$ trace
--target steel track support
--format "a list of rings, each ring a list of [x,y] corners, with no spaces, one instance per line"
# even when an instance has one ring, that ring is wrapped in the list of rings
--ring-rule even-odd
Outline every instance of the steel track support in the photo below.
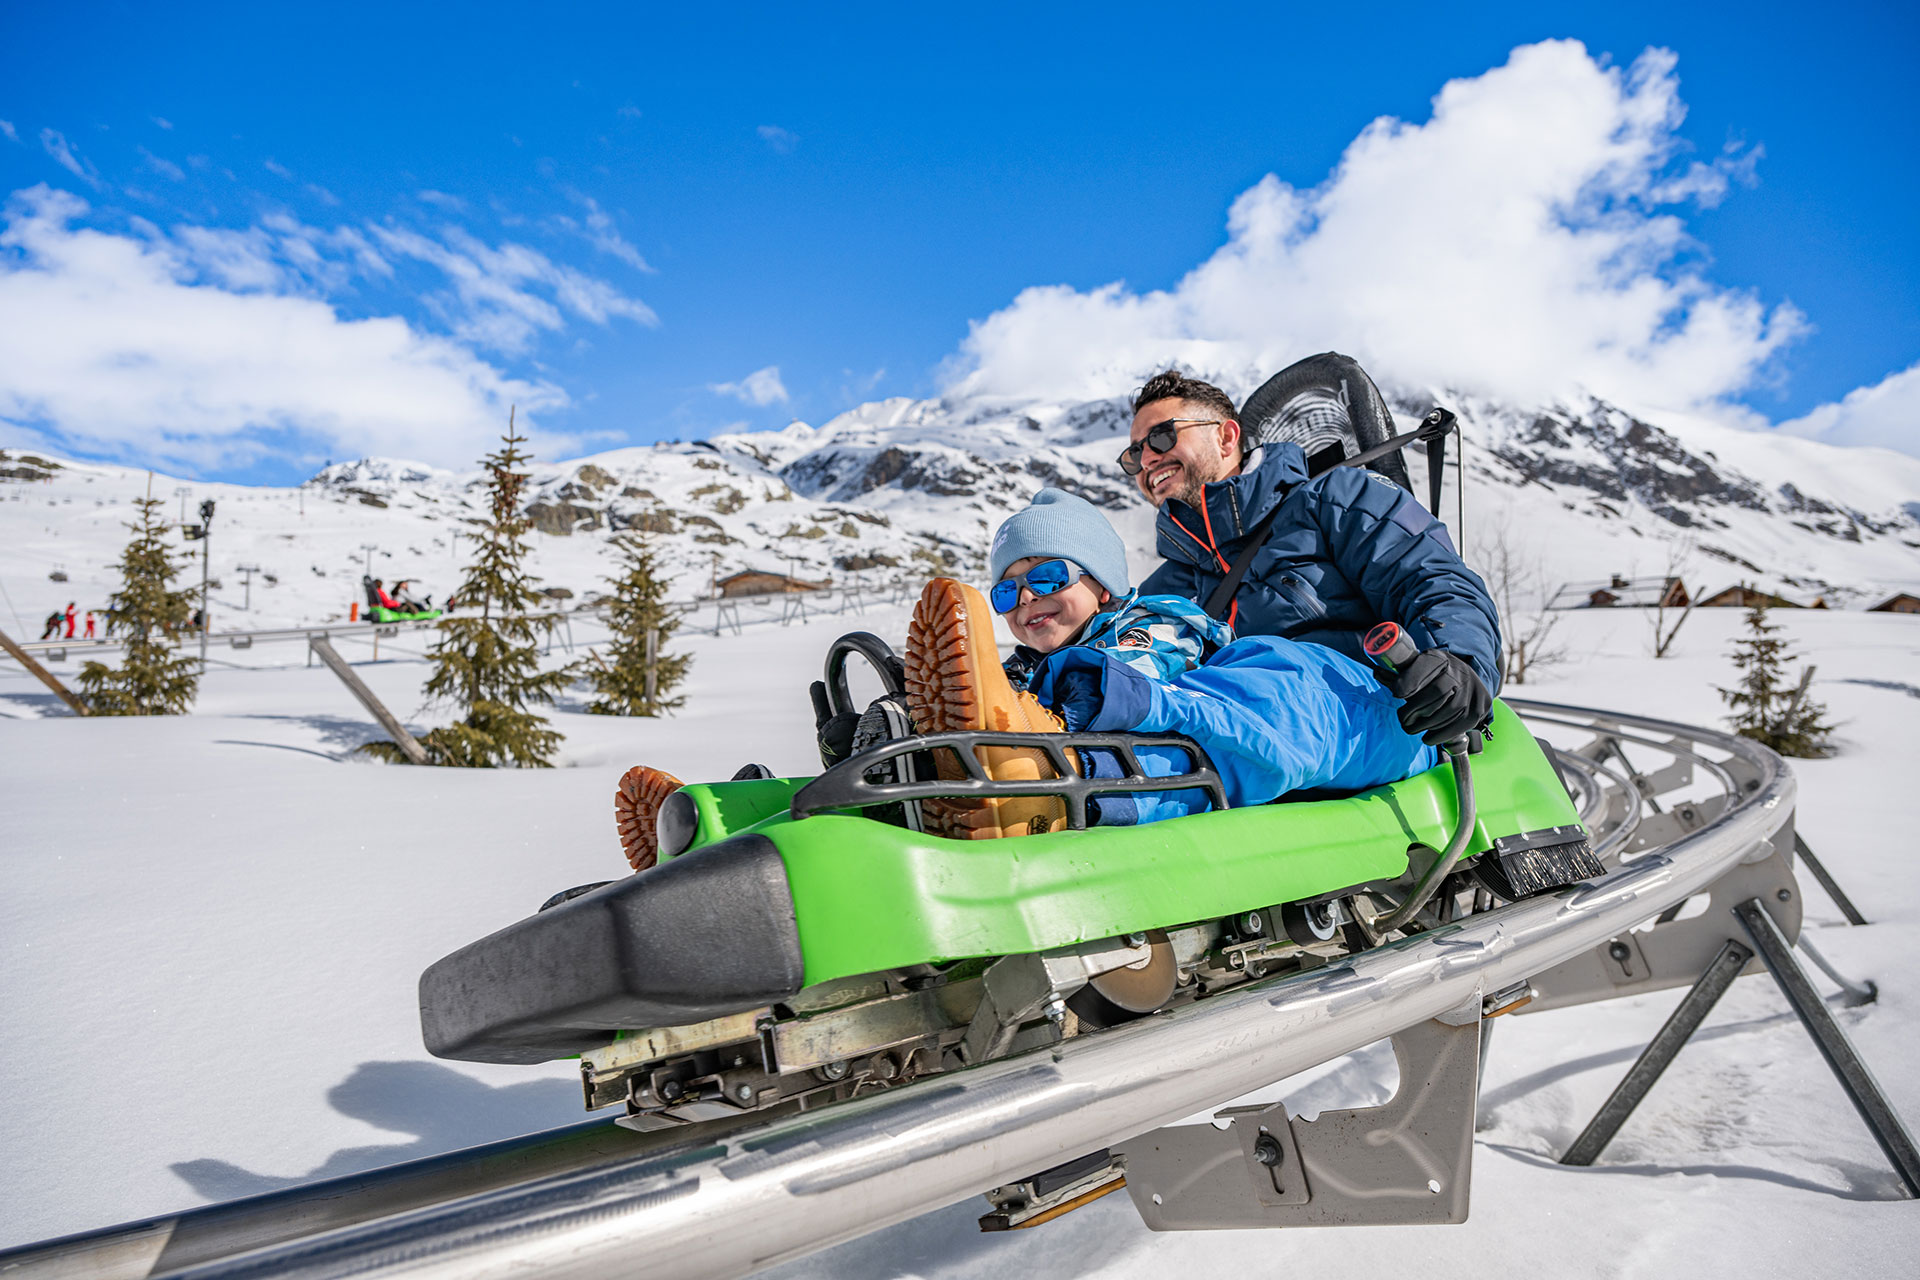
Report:
[[[1752,939],[1759,954],[1903,1183],[1910,1197],[1920,1198],[1920,1150],[1868,1067],[1859,1056],[1844,1031],[1793,956],[1791,946],[1757,899],[1750,899],[1735,907],[1735,914]]]
[[[1314,1122],[1289,1115],[1285,1102],[1224,1109],[1214,1116],[1226,1129],[1207,1124],[1161,1128],[1113,1148],[1123,1161],[1126,1188],[1150,1231],[1305,1226],[1447,1224],[1467,1220],[1483,1016],[1481,1001],[1474,1000],[1447,1015],[1399,1031],[1390,1038],[1401,1072],[1396,1096],[1380,1106],[1322,1113]]]
[[[1560,1159],[1561,1165],[1590,1166],[1652,1087],[1755,953],[1749,948],[1730,938],[1580,1135]]]
[[[1594,1162],[1750,960],[1757,955],[1775,980],[1912,1198],[1920,1198],[1920,1150],[1878,1083],[1792,953],[1792,945],[1756,896],[1733,905],[1732,911],[1752,941],[1752,947],[1730,938],[1620,1083],[1558,1163],[1586,1167]]]
[[[1841,911],[1850,925],[1859,926],[1868,923],[1824,866],[1813,853],[1802,837],[1796,832],[1794,840],[1795,854],[1812,874],[1830,899]]]

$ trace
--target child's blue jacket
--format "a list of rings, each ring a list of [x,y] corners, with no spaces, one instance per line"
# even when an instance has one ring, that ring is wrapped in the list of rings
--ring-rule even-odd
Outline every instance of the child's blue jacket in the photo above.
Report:
[[[1204,748],[1222,779],[1230,806],[1261,804],[1296,792],[1354,792],[1410,776],[1437,764],[1438,752],[1399,727],[1396,700],[1364,666],[1328,647],[1266,635],[1233,639],[1231,631],[1182,597],[1133,595],[1090,621],[1081,642],[1045,656],[1034,669],[1027,686],[1043,703],[1061,710],[1072,730],[1185,734]],[[1102,825],[1156,821],[1209,808],[1204,792],[1182,791],[1100,797]],[[1186,769],[1186,753],[1172,747],[1135,752],[1151,776],[1170,776]],[[1120,776],[1114,759],[1095,759],[1094,775]]]

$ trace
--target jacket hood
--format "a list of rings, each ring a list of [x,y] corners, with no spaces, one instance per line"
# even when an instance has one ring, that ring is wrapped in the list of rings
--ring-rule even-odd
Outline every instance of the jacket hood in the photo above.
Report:
[[[1271,513],[1291,490],[1309,479],[1304,451],[1296,442],[1268,443],[1246,456],[1240,474],[1203,486],[1205,514],[1177,499],[1168,499],[1156,517],[1156,550],[1163,558],[1213,568],[1214,554],[1203,543],[1208,526],[1222,549],[1239,540]],[[1182,531],[1182,525],[1195,536]]]

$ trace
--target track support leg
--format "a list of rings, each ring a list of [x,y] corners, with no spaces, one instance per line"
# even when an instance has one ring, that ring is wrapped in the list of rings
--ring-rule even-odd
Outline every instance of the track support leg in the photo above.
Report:
[[[1755,953],[1749,948],[1730,938],[1619,1084],[1558,1163],[1565,1165],[1588,1166],[1594,1162]]]
[[[1875,1078],[1794,957],[1785,937],[1756,898],[1735,906],[1735,913],[1753,940],[1759,954],[1903,1183],[1911,1197],[1920,1198],[1920,1151]]]
[[[1748,898],[1731,908],[1753,943],[1751,947],[1731,938],[1726,943],[1596,1115],[1559,1161],[1563,1165],[1584,1166],[1592,1164],[1745,966],[1757,954],[1765,964],[1912,1197],[1920,1198],[1920,1150],[1874,1077],[1793,955],[1791,943],[1757,898]]]
[[[1824,866],[1813,853],[1802,837],[1796,832],[1794,841],[1795,853],[1851,925],[1858,926],[1868,923]]]

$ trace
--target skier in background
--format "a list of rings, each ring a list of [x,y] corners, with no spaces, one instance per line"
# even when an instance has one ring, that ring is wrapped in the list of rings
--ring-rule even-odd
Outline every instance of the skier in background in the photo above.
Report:
[[[95,638],[96,621],[94,612],[90,610],[85,613],[84,638]]]
[[[76,628],[76,602],[70,601],[64,612],[65,631],[63,638],[75,638]]]
[[[56,611],[48,615],[40,640],[58,638],[63,619],[62,613]]]

